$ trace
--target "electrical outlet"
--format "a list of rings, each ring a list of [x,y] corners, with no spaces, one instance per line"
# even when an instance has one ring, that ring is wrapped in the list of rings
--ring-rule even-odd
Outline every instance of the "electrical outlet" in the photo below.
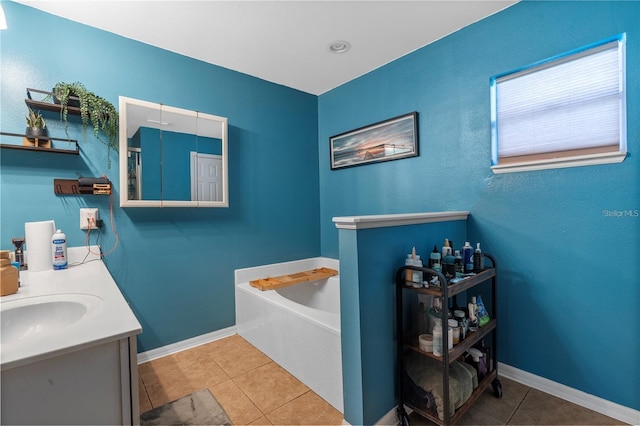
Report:
[[[80,208],[80,229],[86,230],[91,229],[98,229],[97,223],[99,219],[99,213],[98,208]]]

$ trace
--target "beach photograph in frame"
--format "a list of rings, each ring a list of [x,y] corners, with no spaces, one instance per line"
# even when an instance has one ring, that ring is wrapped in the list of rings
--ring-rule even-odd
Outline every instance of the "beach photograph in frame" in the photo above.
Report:
[[[330,137],[330,158],[332,170],[348,167],[418,156],[417,123],[417,112],[412,112],[344,133]]]

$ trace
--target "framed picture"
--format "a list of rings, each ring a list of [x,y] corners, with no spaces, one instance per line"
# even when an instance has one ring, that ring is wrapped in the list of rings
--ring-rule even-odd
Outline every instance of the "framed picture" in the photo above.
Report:
[[[330,137],[330,162],[332,170],[366,164],[418,156],[417,123],[417,112],[413,112],[334,136]]]

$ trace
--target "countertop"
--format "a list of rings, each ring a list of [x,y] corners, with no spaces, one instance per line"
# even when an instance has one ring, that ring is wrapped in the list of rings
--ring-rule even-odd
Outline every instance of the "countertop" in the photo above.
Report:
[[[6,370],[56,356],[139,334],[142,330],[141,326],[103,262],[98,255],[90,253],[86,247],[68,248],[69,267],[64,270],[51,270],[39,272],[20,271],[21,286],[16,294],[0,297],[0,307],[4,310],[13,305],[21,305],[31,298],[36,302],[38,297],[55,295],[74,294],[92,295],[102,300],[96,308],[89,311],[82,319],[61,329],[51,332],[33,334],[13,343],[3,344],[0,349],[1,371]],[[98,246],[91,246],[91,252],[99,253]]]

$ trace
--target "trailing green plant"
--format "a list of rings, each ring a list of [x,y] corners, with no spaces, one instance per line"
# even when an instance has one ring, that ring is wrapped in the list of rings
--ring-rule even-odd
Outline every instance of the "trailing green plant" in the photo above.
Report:
[[[86,140],[86,131],[90,124],[92,127],[94,136],[106,145],[107,145],[108,151],[112,149],[117,152],[119,145],[119,118],[118,113],[115,108],[110,102],[88,90],[83,84],[78,82],[70,83],[58,82],[53,89],[53,93],[61,105],[61,120],[67,123],[64,130],[69,138],[67,116],[70,98],[77,97],[79,101],[80,115],[82,122],[82,130],[83,140]],[[100,136],[100,131],[107,138],[104,141]],[[108,152],[108,164],[110,168],[109,152]]]
[[[29,110],[29,114],[26,118],[26,122],[28,127],[32,128],[45,129],[47,124],[39,110],[36,114],[30,107]]]

